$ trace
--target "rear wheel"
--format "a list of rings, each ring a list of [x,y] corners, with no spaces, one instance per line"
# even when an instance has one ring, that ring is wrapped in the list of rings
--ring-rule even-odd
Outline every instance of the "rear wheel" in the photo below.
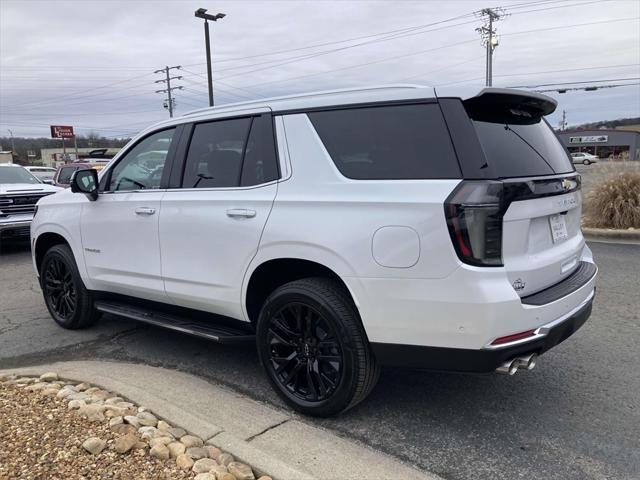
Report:
[[[372,354],[355,306],[345,290],[338,282],[323,278],[308,278],[285,284],[271,294],[262,309],[257,325],[257,343],[260,359],[275,390],[290,406],[303,413],[315,416],[331,416],[353,407],[367,396],[377,381],[379,370]]]
[[[89,326],[98,320],[100,313],[94,308],[92,300],[80,277],[72,251],[68,245],[55,245],[45,253],[40,271],[40,281],[46,306],[53,319],[61,326],[68,329],[77,329]]]
[[[587,159],[586,158],[583,162],[584,165],[589,165],[591,162]]]

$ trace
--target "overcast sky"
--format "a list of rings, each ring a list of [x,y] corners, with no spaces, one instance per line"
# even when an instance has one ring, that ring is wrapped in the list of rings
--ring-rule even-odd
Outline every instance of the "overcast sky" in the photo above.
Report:
[[[563,108],[571,125],[604,119],[640,116],[640,80],[622,82],[616,79],[640,78],[640,0],[507,0],[500,3],[456,0],[390,1],[168,1],[82,0],[70,1],[0,0],[0,136],[6,136],[10,128],[15,136],[48,136],[50,124],[74,125],[80,134],[93,130],[107,136],[129,136],[149,124],[168,117],[155,81],[163,77],[152,72],[167,65],[184,67],[171,73],[185,77],[172,85],[186,87],[176,93],[177,115],[207,104],[203,22],[193,16],[199,6],[228,16],[211,26],[216,103],[221,103],[313,90],[392,83],[416,83],[434,85],[484,86],[485,51],[475,30],[483,21],[469,14],[484,7],[503,6],[508,15],[496,24],[500,41],[494,60],[494,86],[531,86],[562,82],[605,80],[599,84],[637,83],[636,85],[588,92],[551,93],[560,103],[550,120],[556,126]]]

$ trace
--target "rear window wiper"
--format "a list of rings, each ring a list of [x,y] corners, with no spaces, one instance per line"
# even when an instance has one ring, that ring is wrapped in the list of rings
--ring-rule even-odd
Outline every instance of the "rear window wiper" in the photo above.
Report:
[[[505,130],[512,132],[514,134],[528,146],[545,162],[550,169],[552,173],[556,173],[554,169],[539,151],[534,147],[517,132],[511,128],[508,124],[505,123],[505,127],[504,125]]]

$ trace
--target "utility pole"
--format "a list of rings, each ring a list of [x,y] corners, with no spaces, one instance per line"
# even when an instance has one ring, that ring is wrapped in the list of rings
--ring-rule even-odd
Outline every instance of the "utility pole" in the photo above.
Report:
[[[224,18],[227,15],[223,13],[214,14],[216,15],[207,14],[207,9],[201,8],[195,11],[195,17],[204,19],[205,43],[207,66],[208,88],[209,106],[214,106],[213,89],[211,55],[210,38],[208,20],[216,22],[220,19]]]
[[[165,73],[166,78],[155,81],[155,83],[166,83],[166,89],[156,90],[156,93],[167,93],[167,99],[165,99],[165,108],[167,108],[169,112],[170,117],[173,117],[173,110],[175,106],[175,102],[172,96],[172,90],[179,90],[183,88],[183,86],[171,87],[171,80],[179,80],[184,77],[180,76],[170,77],[170,71],[174,69],[180,69],[182,66],[171,66],[173,67],[166,66],[165,68],[157,70],[153,73]]]
[[[486,49],[486,86],[492,86],[492,60],[493,52],[498,45],[499,42],[493,24],[503,18],[506,14],[502,8],[486,8],[475,13],[485,19],[485,25],[475,29],[480,34]]]
[[[13,133],[11,129],[8,129],[8,131],[10,134],[12,153],[15,152],[15,147],[14,142]]]
[[[566,130],[567,123],[566,118],[566,110],[563,110],[562,113],[562,118],[560,122],[560,130],[562,131]]]

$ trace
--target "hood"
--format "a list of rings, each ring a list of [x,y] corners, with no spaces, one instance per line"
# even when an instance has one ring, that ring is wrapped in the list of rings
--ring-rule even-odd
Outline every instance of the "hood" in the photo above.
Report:
[[[64,189],[52,185],[44,184],[16,183],[0,183],[0,194],[9,194],[32,193],[53,193]]]

